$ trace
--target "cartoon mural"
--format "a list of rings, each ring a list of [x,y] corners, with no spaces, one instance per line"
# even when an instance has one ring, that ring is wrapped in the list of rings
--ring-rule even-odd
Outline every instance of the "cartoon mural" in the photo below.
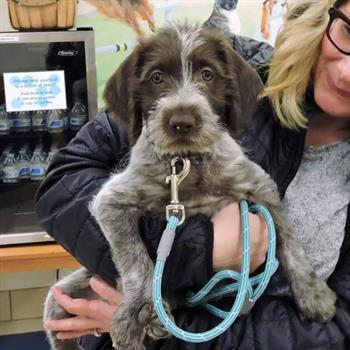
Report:
[[[143,36],[144,33],[141,28],[139,22],[140,18],[148,23],[148,26],[151,31],[155,31],[154,9],[153,5],[147,0],[85,0],[97,9],[101,13],[105,15],[110,18],[113,18],[121,22],[125,23],[129,26],[135,31],[138,36]]]
[[[272,19],[275,15],[271,13],[268,17],[270,25],[270,35],[268,39],[260,32],[261,22],[261,17],[267,3],[272,9],[276,6],[269,3],[286,2],[286,0],[156,0],[79,0],[77,26],[94,27],[96,40],[96,57],[98,77],[99,106],[103,105],[101,98],[105,82],[120,63],[130,52],[139,38],[150,34],[156,27],[160,27],[171,21],[181,22],[186,21],[195,24],[205,23],[213,27],[219,27],[228,33],[233,33],[255,38],[259,40],[268,40],[271,44],[275,38],[275,28],[272,24]]]
[[[277,35],[279,30],[283,24],[284,20],[287,10],[287,0],[265,0],[263,3],[262,15],[261,24],[261,32],[262,36],[261,39],[266,41],[272,45],[274,45]]]

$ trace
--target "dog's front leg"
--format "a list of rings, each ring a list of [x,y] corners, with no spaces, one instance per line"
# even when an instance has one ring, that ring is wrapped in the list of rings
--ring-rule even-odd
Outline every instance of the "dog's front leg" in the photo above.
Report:
[[[121,286],[124,296],[123,301],[114,314],[111,335],[114,345],[119,350],[140,350],[146,330],[150,333],[150,329],[160,338],[167,335],[163,327],[155,317],[151,294],[153,271],[153,264],[139,234],[138,221],[140,212],[137,207],[137,192],[135,188],[130,182],[130,177],[119,174],[113,177],[101,190],[95,198],[91,206],[91,210],[111,246],[112,257],[121,278]]]
[[[269,210],[273,218],[277,234],[278,256],[290,282],[295,299],[302,313],[307,317],[322,321],[326,321],[332,318],[335,313],[335,309],[336,295],[327,285],[324,281],[318,278],[306,257],[304,250],[299,242],[294,235],[287,221],[283,212],[283,204],[281,201],[275,184],[269,176],[259,167],[254,163],[247,160],[241,168],[241,175],[238,171],[234,176],[238,176],[245,181],[236,181],[235,190],[242,194],[250,201],[266,206]]]
[[[59,281],[57,284],[64,292],[66,294],[73,298],[79,298],[96,299],[96,295],[92,290],[89,284],[89,281],[92,276],[85,268],[80,268]],[[73,310],[66,310],[58,303],[50,290],[46,298],[43,319],[45,321],[66,319],[73,316],[70,312],[74,313]],[[51,350],[79,350],[78,343],[73,339],[63,340],[57,339],[57,333],[59,332],[47,330],[46,332],[48,340],[49,341]]]

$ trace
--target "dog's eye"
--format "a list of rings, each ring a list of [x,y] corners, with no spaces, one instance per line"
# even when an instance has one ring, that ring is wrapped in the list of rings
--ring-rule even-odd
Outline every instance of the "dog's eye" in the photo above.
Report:
[[[163,82],[163,77],[161,72],[157,71],[153,73],[151,77],[151,81],[155,84],[159,84]]]
[[[203,68],[201,72],[202,74],[202,79],[205,81],[211,81],[214,77],[214,73],[212,69],[208,68],[204,68],[204,70]]]

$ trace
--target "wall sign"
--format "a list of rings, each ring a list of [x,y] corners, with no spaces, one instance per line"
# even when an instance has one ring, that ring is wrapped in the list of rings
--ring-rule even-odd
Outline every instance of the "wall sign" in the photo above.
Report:
[[[39,110],[66,109],[67,107],[64,72],[63,70],[57,71],[30,72],[10,73],[3,73],[5,92],[6,110],[9,112],[30,111]]]

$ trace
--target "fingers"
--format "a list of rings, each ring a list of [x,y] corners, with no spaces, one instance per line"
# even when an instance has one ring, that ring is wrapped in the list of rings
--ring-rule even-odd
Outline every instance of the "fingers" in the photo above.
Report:
[[[250,213],[249,216],[249,221],[251,236],[251,244],[254,245],[258,246],[261,251],[266,253],[268,244],[268,239],[267,226],[265,221],[262,216],[258,214],[254,214]]]
[[[92,335],[94,334],[94,330],[92,329],[84,331],[70,331],[60,332],[56,335],[58,339],[63,340],[78,338],[87,335]],[[100,333],[107,333],[110,331],[101,329],[97,328]]]
[[[93,333],[93,329],[97,328],[101,333],[110,332],[112,320],[110,319],[94,319],[82,316],[76,316],[68,318],[59,320],[51,320],[44,322],[43,326],[47,330],[58,332],[59,335],[57,335],[59,339],[69,339],[78,337],[84,335],[91,334]]]
[[[93,290],[100,296],[109,303],[111,304],[118,305],[122,302],[123,296],[118,290],[111,286],[100,278],[96,277],[92,277],[90,280],[90,285]]]
[[[76,317],[65,318],[67,319],[55,320],[50,320],[45,322],[44,325],[45,329],[47,329],[57,331],[73,331],[71,332],[80,331],[85,331],[90,330],[96,327],[94,323],[93,325],[93,320],[86,317],[80,316],[74,316]]]
[[[93,334],[93,330],[88,330],[86,331],[76,331],[60,332],[56,335],[58,339],[63,340],[72,339],[87,335],[89,335]]]
[[[96,300],[91,301],[86,299],[78,298],[72,298],[64,293],[60,287],[56,286],[51,287],[51,291],[54,297],[59,304],[68,312],[74,315],[78,315],[87,316],[96,312],[100,310],[96,303],[100,302]]]
[[[238,203],[231,203],[223,208],[211,218],[213,225],[214,232],[213,253],[213,267],[214,271],[219,271],[225,269],[231,269],[239,271],[241,267],[242,243],[241,216]],[[253,272],[265,262],[266,255],[268,248],[268,235],[265,221],[260,215],[249,213],[250,241],[250,272]]]
[[[268,249],[268,235],[267,226],[265,221],[260,215],[256,214],[249,214],[249,222],[251,230],[250,229],[251,235],[251,258],[250,271],[253,272],[265,262]]]
[[[115,304],[110,304],[103,300],[90,300],[79,298],[72,298],[64,293],[60,287],[54,285],[51,289],[52,293],[57,302],[69,313],[75,315],[88,317],[93,319],[97,319],[110,318],[114,311],[116,306]]]
[[[53,296],[59,305],[63,307],[67,312],[75,316],[59,320],[49,320],[44,323],[44,328],[50,330],[58,332],[58,339],[70,339],[93,333],[93,329],[96,328],[101,332],[110,332],[114,312],[117,307],[122,301],[123,295],[103,281],[98,278],[92,278],[91,282],[91,286],[95,292],[103,298],[102,300],[90,300],[79,298],[72,298],[64,293],[62,289],[57,286],[52,286],[51,291]]]

